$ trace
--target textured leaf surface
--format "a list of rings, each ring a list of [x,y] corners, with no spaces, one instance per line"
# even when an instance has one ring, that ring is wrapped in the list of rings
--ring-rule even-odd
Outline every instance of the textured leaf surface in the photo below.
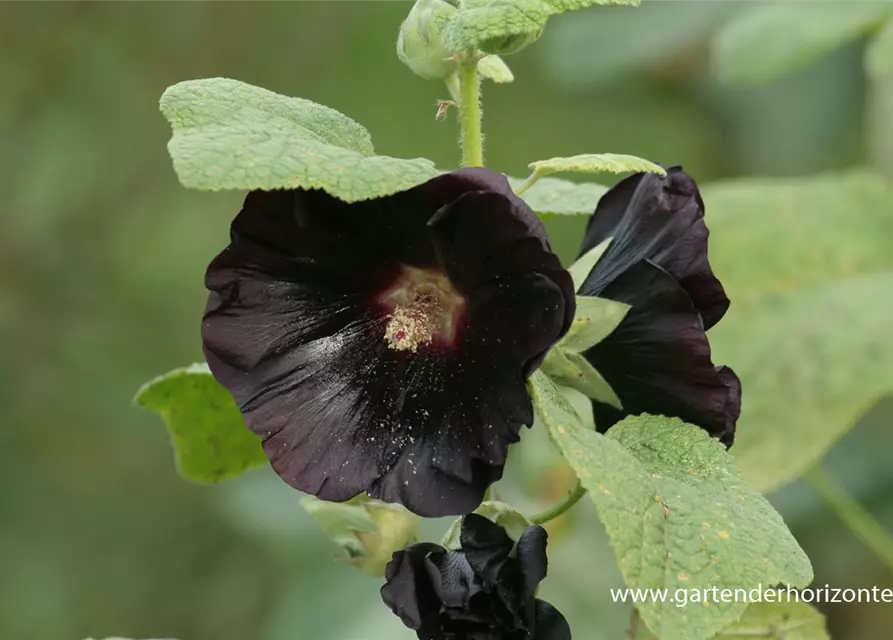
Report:
[[[778,583],[804,587],[813,579],[810,562],[778,514],[760,494],[748,486],[725,448],[698,428],[675,419],[645,415],[629,418],[614,426],[605,437],[587,428],[548,376],[538,371],[530,380],[531,394],[542,422],[592,498],[609,537],[626,584],[633,588],[747,588]],[[708,606],[678,607],[671,603],[649,602],[639,605],[644,622],[664,640],[702,640],[710,637],[740,617],[747,604],[715,602]]]
[[[594,211],[599,199],[607,192],[608,187],[593,183],[577,183],[557,178],[544,178],[537,181],[521,196],[534,211],[541,216],[560,215],[591,215]],[[524,183],[526,179],[508,178],[512,186],[516,190]]]
[[[450,24],[446,27],[444,34],[446,41],[454,51],[468,51],[479,47],[486,41],[520,35],[537,33],[543,28],[552,11],[548,3],[543,0],[463,0]]]
[[[831,640],[827,631],[824,616],[816,609],[805,603],[789,602],[774,603],[765,602],[748,605],[741,619],[722,630],[713,640],[745,640],[755,638],[766,640]],[[655,640],[655,636],[640,624],[635,640]],[[785,592],[776,592],[786,596]]]
[[[178,83],[168,88],[161,98],[160,108],[174,131],[168,146],[178,178],[186,187],[209,190],[237,189],[320,188],[348,202],[387,195],[417,185],[437,174],[432,162],[424,159],[400,159],[375,155],[368,132],[357,123],[336,111],[306,100],[282,96],[258,87],[225,78],[211,78]]]
[[[893,74],[893,18],[889,18],[884,24],[880,31],[868,46],[866,53],[866,70],[869,75],[878,78]]]
[[[880,24],[891,11],[891,3],[882,1],[835,0],[820,2],[765,2],[743,10],[720,30],[713,42],[711,60],[715,74],[724,82],[742,85],[768,82],[800,69],[849,42],[865,35]]]
[[[859,171],[837,176],[828,175],[802,179],[748,180],[707,186],[703,191],[711,233],[710,258],[732,301],[730,313],[710,333],[715,361],[730,365],[743,380],[743,405],[733,452],[747,478],[756,487],[767,492],[794,480],[823,456],[873,402],[893,389],[893,314],[890,292],[893,288],[893,188],[872,172]]]
[[[454,51],[466,51],[478,48],[487,41],[527,34],[535,34],[542,30],[551,15],[574,10],[578,10],[598,4],[622,4],[633,5],[638,4],[638,0],[463,0],[450,24],[444,30],[445,40]]]
[[[545,176],[557,173],[571,172],[576,173],[598,173],[603,172],[610,173],[649,172],[666,175],[665,169],[658,165],[647,160],[631,155],[604,153],[606,154],[583,154],[570,157],[556,158],[533,162],[529,166],[536,174]]]
[[[246,428],[242,416],[230,394],[214,379],[206,365],[202,364],[174,370],[149,382],[138,391],[134,401],[137,405],[157,412],[166,423],[173,442],[178,470],[184,478],[201,483],[212,483],[236,476],[248,469],[266,463],[267,459],[263,452],[260,439]]]

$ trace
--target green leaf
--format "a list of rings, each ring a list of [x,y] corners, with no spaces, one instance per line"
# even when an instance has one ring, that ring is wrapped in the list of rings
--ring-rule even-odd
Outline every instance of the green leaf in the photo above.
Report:
[[[579,291],[588,276],[608,247],[613,238],[608,238],[595,247],[588,251],[582,256],[572,265],[568,269],[573,281],[575,291]]]
[[[646,415],[628,418],[611,429],[606,437],[585,428],[578,414],[544,373],[536,372],[528,382],[535,407],[548,432],[589,493],[604,524],[626,584],[632,588],[678,589],[753,588],[759,585],[788,584],[802,588],[812,580],[811,564],[780,516],[760,494],[747,485],[726,449],[702,430],[674,419]],[[704,640],[740,618],[747,604],[715,602],[710,606],[678,607],[671,603],[648,602],[637,605],[648,628],[666,640]]]
[[[740,314],[742,307],[771,294],[790,292],[809,285],[893,268],[893,253],[890,249],[890,240],[893,236],[893,186],[871,169],[798,178],[746,179],[708,185],[702,189],[710,231],[710,260],[732,299],[732,315]]]
[[[535,38],[543,29],[550,16],[568,11],[578,10],[598,4],[618,4],[637,5],[639,0],[461,0],[456,14],[443,31],[444,39],[453,51],[462,52],[488,48],[487,43],[504,40],[519,36],[529,35]]]
[[[552,12],[547,2],[543,0],[463,0],[451,22],[444,28],[444,37],[450,48],[454,51],[464,52],[479,49],[489,41],[528,34],[536,34],[541,31]]]
[[[831,640],[827,631],[824,616],[816,609],[806,603],[778,601],[780,602],[762,602],[749,605],[740,620],[723,629],[713,640],[744,640],[750,638],[761,638],[765,640]],[[654,640],[655,636],[640,624],[635,640]],[[788,597],[785,591],[774,591],[779,596],[773,596],[782,600]]]
[[[568,352],[556,346],[549,351],[542,365],[542,370],[555,381],[560,384],[580,392],[589,398],[595,399],[618,409],[622,409],[622,402],[601,374],[579,353]]]
[[[893,354],[888,336],[893,335],[893,312],[889,296],[893,258],[889,243],[893,235],[893,187],[871,171],[856,171],[843,174],[794,179],[746,180],[707,186],[703,191],[711,233],[710,259],[732,302],[731,311],[710,333],[714,362],[730,365],[742,379],[743,404],[733,451],[747,479],[763,492],[776,489],[795,479],[816,462],[850,429],[861,413],[893,388]]]
[[[584,154],[563,158],[555,158],[534,162],[528,165],[536,175],[543,176],[564,172],[585,173],[596,173],[605,172],[609,173],[650,172],[665,176],[667,171],[658,165],[638,157],[629,155],[605,153],[603,154]]]
[[[438,174],[432,162],[425,159],[399,159],[375,155],[368,132],[352,120],[336,111],[303,99],[285,97],[258,87],[225,78],[211,78],[178,83],[168,88],[161,98],[160,109],[174,130],[168,148],[181,184],[191,188],[213,190],[235,189],[318,188],[346,201],[355,201],[388,195],[417,185]]]
[[[592,215],[600,198],[608,191],[608,187],[593,183],[577,183],[557,178],[545,178],[539,180],[523,193],[522,197],[533,210],[541,216],[545,217],[553,215]],[[525,183],[526,179],[509,178],[512,188],[516,190]]]
[[[204,484],[211,483],[234,477],[251,468],[267,463],[260,439],[245,426],[243,418],[231,395],[217,383],[205,364],[197,364],[174,370],[147,383],[137,392],[134,403],[158,413],[166,423],[173,442],[178,470],[185,479]]]
[[[588,296],[576,296],[576,311],[572,325],[566,335],[559,343],[562,349],[568,352],[581,353],[602,341],[617,328],[630,309],[631,305],[603,298]]]
[[[748,479],[763,492],[774,490],[800,476],[822,457],[878,399],[893,390],[893,272],[847,279],[765,300],[738,313],[731,313],[710,332],[716,361],[730,364],[742,380],[743,394],[742,412],[733,451]]]
[[[866,53],[865,63],[866,71],[869,75],[875,78],[881,78],[893,74],[893,19],[888,19],[884,24],[877,35],[868,46]]]
[[[805,67],[842,46],[867,34],[882,23],[891,11],[890,2],[873,2],[831,1],[810,3],[788,2],[777,2],[773,0],[742,11],[721,29],[714,39],[712,45],[711,60],[714,72],[721,81],[736,85],[747,85],[768,82]]]

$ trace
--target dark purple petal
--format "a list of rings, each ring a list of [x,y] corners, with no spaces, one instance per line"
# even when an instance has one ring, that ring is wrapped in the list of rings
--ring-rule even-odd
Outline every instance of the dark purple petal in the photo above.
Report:
[[[426,568],[428,554],[444,552],[443,548],[435,544],[424,543],[414,545],[394,553],[392,561],[386,567],[386,583],[380,591],[384,603],[398,616],[409,629],[424,630],[431,634],[437,628],[440,603],[435,586],[431,581]]]
[[[463,517],[459,550],[449,551],[435,545],[415,545],[395,554],[386,571],[387,584],[382,588],[382,596],[386,604],[397,613],[408,627],[415,629],[419,640],[570,640],[570,635],[566,621],[550,604],[534,599],[535,588],[546,574],[545,548],[547,536],[543,527],[531,526],[526,529],[518,543],[515,558],[510,555],[515,545],[502,527],[476,513]]]
[[[672,275],[683,287],[704,319],[705,328],[709,329],[719,321],[728,309],[729,301],[719,280],[714,276],[708,260],[707,243],[709,233],[704,220],[704,204],[695,181],[678,167],[672,167],[664,178],[652,173],[634,175],[621,181],[602,197],[590,221],[580,251],[581,255],[610,237],[614,239],[586,280],[581,290],[582,295],[596,295],[628,268],[644,259],[651,260]]]
[[[516,554],[522,576],[524,588],[523,596],[525,600],[532,598],[540,582],[546,577],[548,564],[546,550],[548,535],[543,527],[534,525],[526,528],[518,541]]]
[[[565,334],[572,323],[575,311],[575,294],[572,279],[551,249],[544,227],[536,217],[527,215],[528,206],[515,196],[508,198],[493,192],[474,192],[465,195],[449,206],[440,210],[429,223],[438,258],[452,282],[464,293],[472,297],[489,297],[493,288],[512,287],[515,280],[527,278],[532,271],[539,275],[540,287],[551,289],[552,302],[545,302],[541,319],[523,323],[526,335],[519,342],[530,355],[524,374],[528,376],[538,367],[556,338]]]
[[[472,513],[464,516],[460,533],[461,547],[464,555],[474,572],[489,582],[496,582],[499,575],[499,570],[508,558],[515,544],[502,527],[480,515]]]
[[[467,513],[479,505],[486,487],[501,476],[509,444],[517,441],[520,427],[532,423],[532,410],[524,382],[548,349],[567,330],[574,311],[569,275],[561,270],[532,211],[511,194],[504,177],[482,169],[457,171],[391,197],[349,204],[320,192],[293,190],[251,193],[233,224],[231,245],[211,263],[205,280],[210,294],[202,330],[205,353],[213,374],[233,394],[250,428],[261,436],[274,469],[292,486],[328,500],[346,500],[364,491],[427,516]],[[438,324],[415,342],[394,346],[414,324],[393,324],[405,283],[420,280],[437,292]],[[482,220],[482,237],[470,236],[466,247],[457,236],[476,214]]]
[[[593,400],[594,417],[598,431],[603,432],[625,416],[646,413],[674,416],[703,428],[727,445],[731,445],[740,408],[740,383],[729,368],[714,368],[708,342],[700,316],[686,292],[667,272],[651,262],[643,261],[629,268],[600,292],[600,296],[632,305],[630,311],[615,331],[584,354],[610,385],[623,404],[623,410]]]
[[[452,551],[442,551],[429,554],[426,560],[426,570],[431,581],[434,586],[439,602],[448,607],[463,609],[471,598],[482,590],[482,583],[470,565],[464,554]]]
[[[570,627],[563,615],[550,604],[542,600],[537,599],[535,602],[535,625],[531,640],[571,640],[571,632]]]

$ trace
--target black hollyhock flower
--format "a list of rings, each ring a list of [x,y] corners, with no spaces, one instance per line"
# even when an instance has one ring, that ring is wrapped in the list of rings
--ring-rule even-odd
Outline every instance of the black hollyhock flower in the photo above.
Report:
[[[532,424],[532,408],[524,382],[569,327],[575,310],[572,280],[551,251],[543,226],[502,176],[484,169],[467,169],[439,176],[406,192],[350,204],[318,190],[251,191],[231,228],[231,244],[210,263],[205,280],[210,293],[202,328],[204,350],[213,375],[232,393],[250,429],[259,435],[274,468],[291,486],[327,500],[343,501],[364,492],[426,516],[468,513],[479,505],[486,487],[501,477],[509,444],[518,441],[520,426]]]
[[[704,221],[704,204],[694,180],[678,167],[672,167],[664,178],[654,174],[636,174],[619,182],[600,201],[586,231],[580,255],[612,237],[610,244],[580,288],[580,295],[603,297],[631,305],[629,312],[615,331],[583,355],[601,373],[622,403],[622,408],[593,400],[594,416],[598,430],[603,432],[627,415],[646,413],[674,416],[701,427],[729,446],[733,441],[742,398],[738,377],[728,367],[714,367],[705,331],[720,320],[730,305],[722,286],[711,270],[707,254],[708,230]]]
[[[386,583],[381,590],[383,600],[421,640],[571,640],[570,629],[562,614],[548,603],[534,598],[536,587],[546,575],[547,563],[546,553],[547,533],[541,526],[531,526],[525,529],[516,546],[503,528],[480,515],[470,514],[463,518],[460,537],[461,549],[449,551],[438,545],[429,543],[416,544],[395,553],[386,570]]]

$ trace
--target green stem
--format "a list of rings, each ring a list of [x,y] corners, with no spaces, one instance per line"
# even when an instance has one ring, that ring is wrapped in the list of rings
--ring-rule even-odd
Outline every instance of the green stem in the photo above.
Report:
[[[483,153],[482,118],[480,99],[480,79],[477,68],[477,61],[463,63],[460,67],[459,72],[460,89],[459,112],[459,119],[461,132],[462,166],[467,167],[484,166]]]
[[[540,177],[539,173],[535,172],[530,175],[526,181],[515,190],[516,195],[521,195],[536,183]]]
[[[847,526],[889,569],[893,570],[893,536],[878,523],[865,508],[855,501],[853,497],[838,485],[834,480],[821,466],[817,465],[806,474],[806,478],[825,502]]]
[[[571,508],[585,495],[586,491],[582,486],[578,479],[574,486],[565,498],[547,509],[532,516],[529,519],[532,524],[544,524],[558,517],[563,514]]]

